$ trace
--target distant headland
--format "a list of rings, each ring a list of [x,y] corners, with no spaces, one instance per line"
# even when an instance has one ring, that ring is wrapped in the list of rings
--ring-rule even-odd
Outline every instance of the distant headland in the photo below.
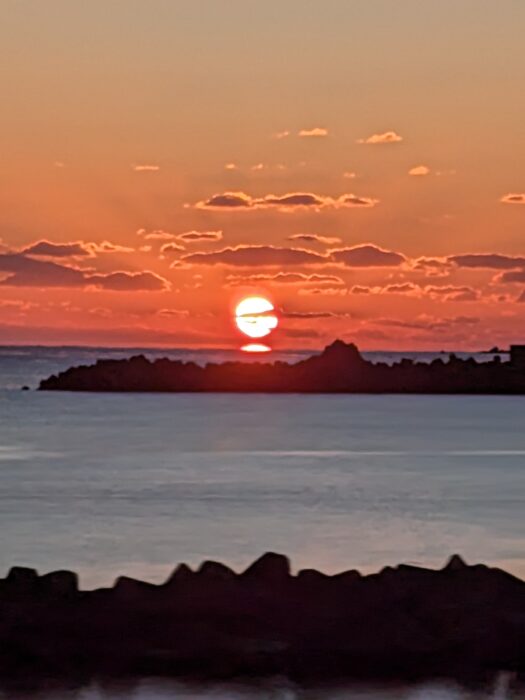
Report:
[[[354,344],[336,340],[320,353],[293,364],[282,362],[267,363],[227,362],[202,366],[192,362],[165,359],[149,360],[141,354],[130,359],[98,360],[95,365],[74,367],[41,381],[38,390],[49,391],[129,392],[246,392],[269,393],[381,393],[440,394],[525,394],[525,346],[511,346],[510,361],[504,363],[498,355],[488,362],[478,362],[473,358],[461,359],[453,355],[427,363],[404,359],[392,365],[371,362],[364,359]]]
[[[501,570],[478,564],[471,567],[455,554],[440,571],[405,564],[366,576],[353,569],[331,576],[310,568],[292,575],[287,557],[268,552],[239,574],[220,563],[207,561],[196,570],[180,564],[164,584],[157,585],[125,577],[118,578],[113,587],[89,591],[80,590],[75,572],[57,571],[40,576],[34,569],[14,567],[0,583],[0,683],[13,676],[80,677],[169,676],[208,680],[283,675],[299,681],[310,680],[333,682],[338,679],[399,679],[441,677],[485,677],[501,671],[525,672],[525,582]]]

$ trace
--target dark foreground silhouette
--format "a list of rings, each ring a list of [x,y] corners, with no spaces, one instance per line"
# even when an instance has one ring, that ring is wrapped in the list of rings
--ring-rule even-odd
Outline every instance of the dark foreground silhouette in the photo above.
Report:
[[[520,673],[525,672],[525,583],[502,570],[481,565],[468,566],[455,554],[441,571],[403,565],[363,577],[353,570],[331,576],[310,569],[291,576],[288,558],[268,552],[240,575],[220,563],[205,562],[196,572],[181,564],[166,582],[159,586],[121,576],[112,588],[79,592],[75,573],[59,571],[40,576],[32,569],[14,567],[0,583],[0,682],[17,677],[93,678],[125,678],[131,676],[171,676],[204,680],[264,677],[280,674],[301,682],[343,679],[385,679],[396,680],[433,677],[486,678],[501,670]]]
[[[499,357],[489,362],[479,363],[472,359],[462,360],[452,355],[445,361],[437,359],[429,363],[418,363],[405,359],[391,366],[383,363],[374,364],[362,358],[356,346],[337,340],[319,354],[294,364],[281,362],[269,363],[226,362],[221,364],[208,364],[203,367],[194,363],[162,359],[151,361],[141,355],[129,359],[113,360],[99,360],[95,365],[74,367],[42,381],[39,390],[113,392],[257,392],[280,393],[413,393],[436,394],[525,394],[525,367],[510,362],[502,363]]]

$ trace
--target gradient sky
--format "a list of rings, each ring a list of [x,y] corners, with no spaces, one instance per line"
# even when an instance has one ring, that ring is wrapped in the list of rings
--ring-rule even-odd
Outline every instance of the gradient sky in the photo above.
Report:
[[[524,49],[525,3],[521,0],[48,0],[5,0],[0,6],[1,85],[0,148],[0,343],[150,345],[235,347],[239,342],[231,322],[231,305],[245,293],[267,293],[281,313],[281,326],[275,337],[275,347],[319,347],[339,336],[366,349],[470,349],[525,341],[525,132]]]

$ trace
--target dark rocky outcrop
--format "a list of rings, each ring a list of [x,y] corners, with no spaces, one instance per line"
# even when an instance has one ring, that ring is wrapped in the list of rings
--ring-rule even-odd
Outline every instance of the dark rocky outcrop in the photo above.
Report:
[[[294,364],[279,362],[272,363],[230,362],[200,366],[194,363],[161,359],[151,361],[141,356],[118,360],[99,360],[95,365],[74,367],[42,381],[39,388],[45,390],[112,392],[255,392],[278,393],[413,393],[436,394],[525,394],[525,370],[511,362],[502,362],[499,356],[488,362],[479,363],[472,359],[462,360],[451,354],[446,362],[438,358],[429,363],[420,362],[404,359],[391,366],[384,363],[372,363],[363,359],[356,346],[337,340],[319,354]]]
[[[404,679],[439,676],[482,678],[500,671],[525,672],[525,583],[502,570],[481,565],[469,566],[456,555],[439,571],[401,564],[364,577],[354,570],[331,576],[311,569],[292,575],[287,557],[269,552],[239,575],[220,563],[206,562],[195,571],[180,565],[166,582],[160,586],[120,576],[112,588],[79,591],[75,574],[61,571],[40,576],[32,569],[14,568],[0,583],[0,681],[15,677],[119,677],[145,675],[224,679],[282,674],[299,681],[333,681],[337,679]]]

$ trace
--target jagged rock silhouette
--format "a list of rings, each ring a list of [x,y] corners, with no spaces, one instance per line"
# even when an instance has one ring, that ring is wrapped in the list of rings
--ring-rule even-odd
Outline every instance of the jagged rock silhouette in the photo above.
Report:
[[[268,552],[239,574],[218,562],[205,562],[195,571],[184,565],[178,566],[164,584],[157,585],[120,576],[113,587],[87,591],[79,590],[76,574],[64,570],[40,576],[32,569],[16,567],[0,583],[0,680],[16,676],[77,677],[145,675],[232,679],[239,676],[258,677],[283,674],[297,680],[332,681],[337,678],[396,679],[437,676],[473,677],[502,670],[525,672],[525,582],[501,570],[482,565],[470,566],[455,554],[440,571],[407,565],[387,567],[377,574],[362,576],[355,569],[331,576],[311,569],[292,575],[287,557]]]
[[[98,392],[254,392],[277,393],[412,393],[435,394],[525,394],[525,371],[509,362],[503,363],[497,358],[491,361],[478,363],[473,358],[463,360],[451,355],[446,362],[439,358],[427,363],[404,359],[390,366],[384,363],[374,363],[364,360],[355,345],[336,340],[319,354],[293,364],[281,362],[267,363],[228,362],[201,366],[194,363],[162,359],[151,361],[141,356],[118,360],[99,360],[95,365],[74,367],[42,381],[39,390],[93,391]]]

